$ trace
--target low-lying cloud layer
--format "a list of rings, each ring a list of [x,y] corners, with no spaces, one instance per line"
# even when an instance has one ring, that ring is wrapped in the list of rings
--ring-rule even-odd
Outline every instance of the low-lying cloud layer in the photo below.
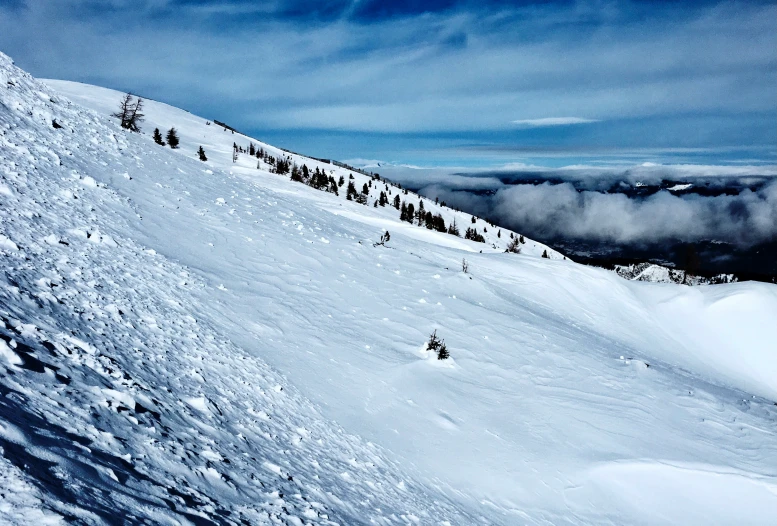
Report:
[[[736,195],[707,196],[691,194],[677,194],[665,189],[646,197],[634,198],[622,193],[608,193],[599,188],[601,180],[590,180],[587,189],[581,189],[580,181],[536,184],[507,184],[486,176],[481,186],[463,189],[472,177],[459,177],[450,186],[437,176],[432,184],[424,187],[420,192],[430,197],[436,197],[450,205],[491,219],[503,226],[546,239],[583,240],[630,244],[649,244],[669,241],[698,242],[703,240],[724,241],[744,248],[777,240],[777,179],[771,179],[754,190],[745,188]],[[612,179],[604,177],[607,186],[612,184]],[[492,191],[483,193],[484,187]]]

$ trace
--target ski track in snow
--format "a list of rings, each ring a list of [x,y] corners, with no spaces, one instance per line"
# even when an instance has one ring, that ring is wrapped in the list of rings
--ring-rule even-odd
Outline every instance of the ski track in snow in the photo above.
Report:
[[[4,263],[0,287],[0,518],[10,523],[59,521],[185,523],[352,524],[706,524],[717,520],[772,525],[777,519],[777,368],[776,287],[755,282],[696,288],[626,281],[607,271],[580,266],[530,239],[520,255],[503,253],[510,232],[489,227],[484,245],[399,222],[396,209],[359,205],[315,190],[262,170],[245,154],[232,164],[231,142],[246,146],[249,139],[169,106],[148,101],[142,135],[126,133],[108,118],[121,94],[75,83],[50,82],[84,109],[17,69],[0,53],[0,257]],[[152,128],[178,128],[182,149],[174,152],[150,141]],[[435,328],[448,345],[453,359],[440,363],[423,344]],[[368,177],[294,155],[293,160],[353,178],[358,190]],[[424,205],[450,222],[454,213],[426,200]],[[386,228],[393,234],[388,247],[372,246]],[[202,164],[193,154],[202,143],[210,160]],[[470,226],[470,215],[457,213],[460,230]],[[470,274],[461,273],[461,258],[470,261]],[[279,149],[254,141],[277,157]]]

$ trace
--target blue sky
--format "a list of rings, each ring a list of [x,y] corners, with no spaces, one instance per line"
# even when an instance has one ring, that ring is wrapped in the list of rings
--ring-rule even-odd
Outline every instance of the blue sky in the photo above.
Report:
[[[117,0],[0,0],[0,49],[36,76],[76,80],[139,93],[227,123],[269,142],[312,155],[343,159],[364,158],[427,166],[481,167],[518,163],[553,165],[630,162],[777,163],[777,5],[773,2],[634,2],[380,1]]]

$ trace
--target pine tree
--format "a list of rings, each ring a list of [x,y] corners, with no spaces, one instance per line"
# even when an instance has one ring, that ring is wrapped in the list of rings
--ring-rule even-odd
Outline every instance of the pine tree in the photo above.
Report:
[[[303,182],[303,179],[299,170],[296,164],[294,164],[291,171],[291,175],[290,179],[293,181],[298,182]]]
[[[207,161],[207,158],[204,150],[202,146],[200,146],[197,153],[199,157],[199,160],[203,161],[203,162]]]
[[[542,258],[550,259],[548,254],[546,249],[545,251],[544,249],[542,256]]]
[[[337,185],[340,187],[342,187],[344,185],[344,181],[345,181],[344,177],[341,175],[339,178]]]
[[[424,217],[423,221],[427,229],[433,229],[434,225],[433,221],[434,219],[433,214],[429,211],[428,211],[422,216]]]
[[[444,341],[440,344],[439,350],[438,348],[437,354],[438,360],[445,360],[449,358],[450,358],[450,354]]]
[[[138,97],[134,106],[131,111],[129,115],[127,128],[131,131],[136,132],[140,132],[139,123],[144,120],[144,114],[140,112],[142,111],[143,100]]]
[[[450,354],[444,341],[439,339],[436,334],[436,329],[430,336],[429,340],[427,343],[427,348],[429,351],[436,352],[438,360],[444,360],[450,358]]]
[[[251,142],[249,146],[249,155],[254,156],[255,156],[256,152],[255,148],[252,142]]]
[[[168,145],[173,149],[177,149],[179,145],[179,139],[176,131],[173,126],[167,133],[166,137]]]
[[[467,239],[482,243],[485,243],[485,238],[474,228],[467,228],[464,238]]]
[[[394,199],[394,206],[398,211],[400,208],[400,198],[399,194],[397,194]]]
[[[453,222],[448,228],[447,233],[452,235],[459,236],[460,236],[460,232],[457,225],[455,216]]]
[[[407,208],[406,204],[402,201],[401,206],[400,221],[406,221],[407,219]]]
[[[156,127],[153,133],[153,139],[156,144],[163,146],[166,144],[163,140],[160,130]]]
[[[124,128],[134,132],[140,132],[139,124],[144,120],[144,115],[141,111],[143,106],[143,100],[139,96],[133,104],[133,96],[128,92],[122,99],[119,111],[111,115],[120,120],[120,125]]]
[[[120,103],[120,108],[118,112],[111,114],[111,116],[119,119],[122,128],[127,128],[127,121],[130,110],[132,103],[132,95],[128,92],[122,99]]]

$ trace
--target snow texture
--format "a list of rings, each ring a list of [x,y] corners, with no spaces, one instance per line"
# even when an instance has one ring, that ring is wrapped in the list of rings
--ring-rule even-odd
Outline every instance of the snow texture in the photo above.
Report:
[[[777,287],[759,282],[694,287],[623,280],[612,272],[579,265],[527,238],[520,254],[504,253],[510,235],[476,219],[488,242],[477,243],[399,221],[396,208],[372,206],[384,183],[375,181],[366,206],[290,181],[243,153],[232,163],[232,143],[262,147],[277,157],[286,153],[181,110],[148,100],[141,134],[126,132],[111,117],[122,94],[77,83],[35,80],[0,54],[0,446],[0,521],[13,524],[58,522],[188,524],[775,524],[777,512]],[[350,179],[359,190],[369,176],[290,153],[292,161]],[[174,150],[154,144],[150,131],[176,127],[182,148]],[[424,345],[434,329],[446,343],[452,359],[440,361]],[[472,217],[425,201],[425,207],[466,229]],[[392,237],[384,246],[374,244],[387,229]],[[200,145],[209,161],[195,157]]]

